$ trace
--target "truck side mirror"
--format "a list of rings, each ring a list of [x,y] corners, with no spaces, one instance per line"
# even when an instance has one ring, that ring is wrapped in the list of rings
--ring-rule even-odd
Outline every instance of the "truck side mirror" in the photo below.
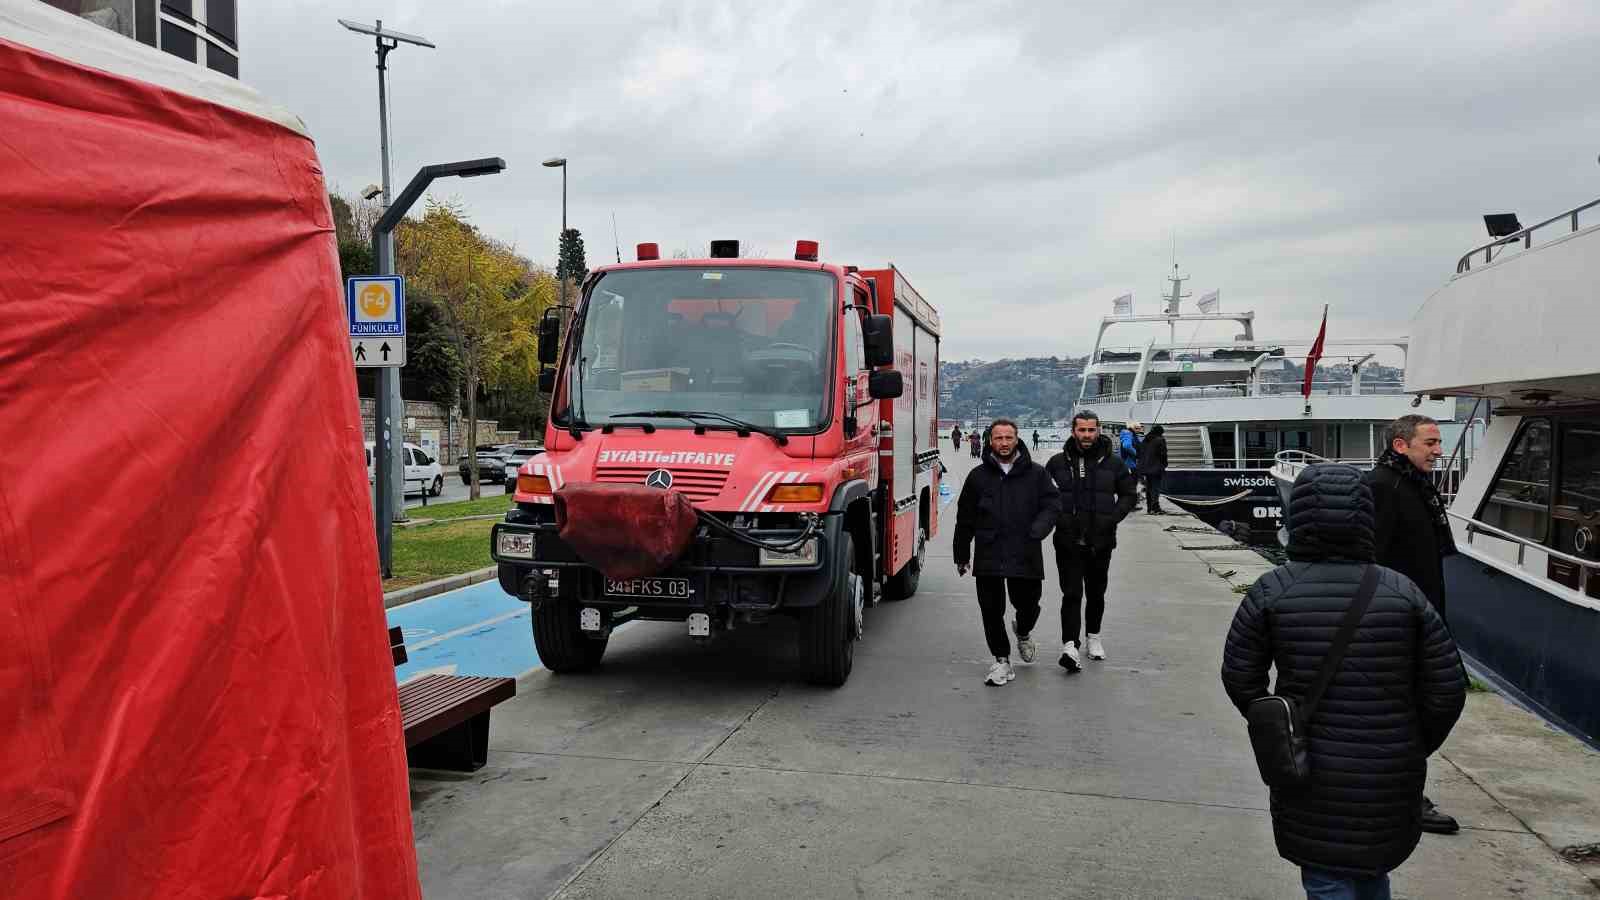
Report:
[[[538,375],[538,389],[540,393],[550,393],[554,390],[556,374],[554,370],[550,369],[542,369]]]
[[[897,370],[880,370],[869,372],[868,393],[871,398],[879,400],[899,398],[903,393],[904,388],[902,374]]]
[[[875,314],[863,317],[863,339],[867,365],[872,368],[892,364],[894,360],[894,351],[892,331],[893,321],[889,315]]]
[[[539,322],[537,355],[539,363],[543,365],[550,365],[555,363],[559,354],[560,323],[557,317],[547,315]]]

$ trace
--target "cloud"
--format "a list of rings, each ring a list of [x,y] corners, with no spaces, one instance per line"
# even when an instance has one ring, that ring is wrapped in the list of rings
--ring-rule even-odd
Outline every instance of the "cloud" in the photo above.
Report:
[[[1085,354],[1113,297],[1133,290],[1141,309],[1154,309],[1175,249],[1197,293],[1221,287],[1226,309],[1255,308],[1260,334],[1296,337],[1314,331],[1324,303],[1332,306],[1330,331],[1404,334],[1411,314],[1481,237],[1480,213],[1511,208],[1529,223],[1592,198],[1599,21],[1582,2],[1508,2],[1467,10],[1447,2],[1077,4],[916,2],[848,4],[778,0],[755,7],[727,2],[573,4],[347,2],[336,13],[428,35],[440,49],[401,48],[390,57],[396,182],[427,162],[499,154],[510,163],[504,175],[437,187],[463,199],[481,226],[548,264],[560,225],[560,174],[537,164],[551,154],[569,157],[569,223],[583,231],[592,265],[613,257],[612,213],[624,248],[648,239],[670,251],[729,236],[780,254],[798,238],[820,239],[825,259],[871,266],[893,260],[944,313],[946,358]],[[371,43],[340,29],[323,3],[279,0],[242,6],[243,78],[307,119],[332,180],[350,190],[377,179],[376,102]]]

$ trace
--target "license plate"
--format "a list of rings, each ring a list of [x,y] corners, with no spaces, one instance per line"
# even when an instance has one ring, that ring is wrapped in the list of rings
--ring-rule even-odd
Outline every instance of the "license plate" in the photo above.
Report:
[[[627,598],[687,600],[691,595],[689,579],[676,577],[651,577],[625,580],[607,579],[605,592],[608,596]]]

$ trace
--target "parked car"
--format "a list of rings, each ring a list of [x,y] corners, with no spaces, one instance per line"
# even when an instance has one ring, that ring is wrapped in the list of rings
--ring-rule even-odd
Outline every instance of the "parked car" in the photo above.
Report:
[[[504,477],[504,459],[506,454],[510,452],[510,445],[479,445],[475,451],[480,483],[500,483]],[[463,483],[470,483],[471,471],[467,458],[464,454],[458,461],[458,470]]]
[[[504,459],[503,468],[503,480],[505,487],[505,493],[515,493],[518,470],[527,460],[544,452],[544,448],[540,446],[519,446],[512,447],[509,453]]]
[[[419,445],[405,442],[401,448],[404,485],[404,493],[421,493],[426,491],[429,496],[439,496],[443,489],[442,466],[436,459],[428,455]],[[365,442],[367,472],[370,484],[375,482],[373,442]]]

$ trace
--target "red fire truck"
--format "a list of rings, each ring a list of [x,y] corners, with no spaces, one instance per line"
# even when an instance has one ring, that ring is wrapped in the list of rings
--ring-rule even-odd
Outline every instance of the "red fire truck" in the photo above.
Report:
[[[811,682],[839,686],[849,677],[867,606],[915,594],[928,539],[937,532],[940,467],[937,432],[939,317],[893,266],[873,271],[819,262],[816,242],[799,241],[794,260],[740,259],[736,241],[713,241],[710,258],[661,260],[655,244],[639,244],[638,262],[605,266],[591,273],[561,335],[560,316],[547,316],[539,331],[543,386],[552,396],[544,453],[519,469],[513,510],[492,530],[491,545],[503,589],[533,605],[533,636],[541,662],[554,672],[582,671],[599,663],[613,629],[632,619],[684,622],[695,639],[781,614],[800,619],[802,663]],[[691,504],[692,535],[673,561],[647,577],[609,578],[604,563],[578,552],[588,539],[653,541],[653,534],[630,535],[575,501],[587,485],[620,485],[677,492]]]

